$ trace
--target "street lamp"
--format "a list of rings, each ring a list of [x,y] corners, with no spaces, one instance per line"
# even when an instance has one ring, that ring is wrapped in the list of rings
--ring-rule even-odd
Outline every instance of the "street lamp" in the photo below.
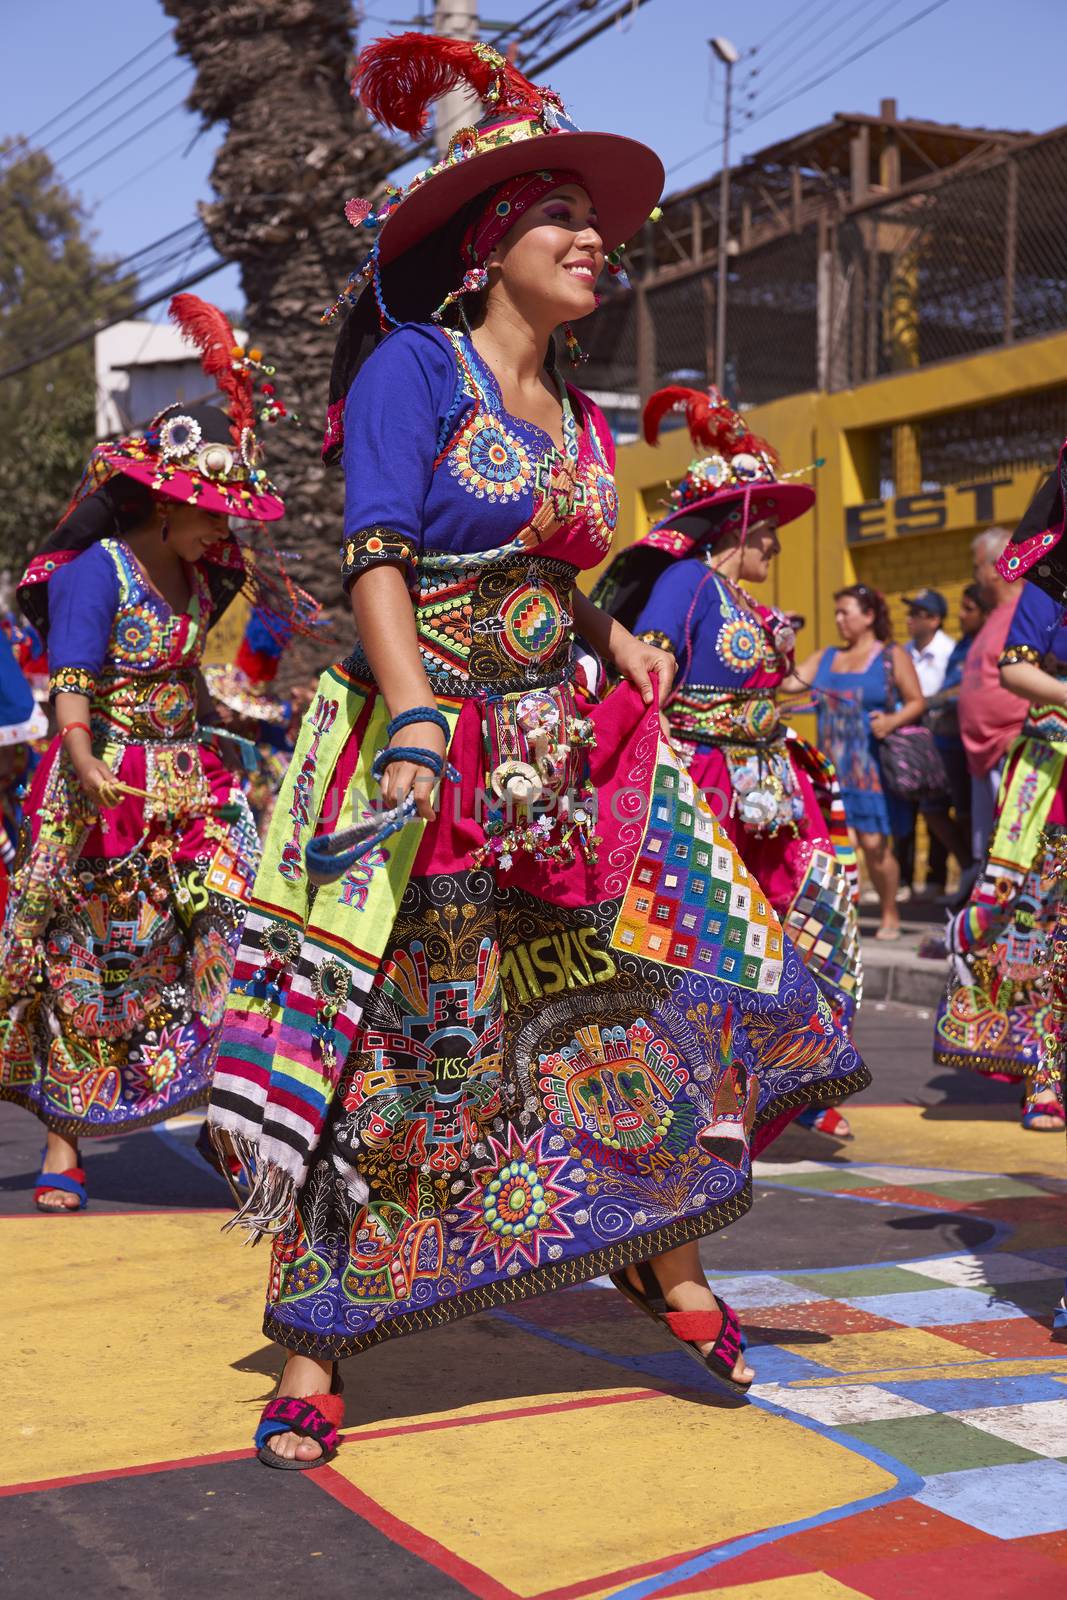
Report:
[[[713,37],[709,43],[718,60],[725,66],[724,123],[719,198],[718,280],[716,302],[715,386],[724,393],[726,310],[728,257],[729,212],[729,143],[733,68],[740,59],[740,53],[730,41],[723,37]]]

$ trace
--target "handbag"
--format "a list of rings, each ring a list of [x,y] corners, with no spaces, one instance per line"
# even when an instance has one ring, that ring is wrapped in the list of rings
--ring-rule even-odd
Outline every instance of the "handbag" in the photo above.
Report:
[[[922,805],[950,801],[950,789],[946,770],[930,729],[920,723],[898,728],[880,741],[879,751],[883,782],[892,794],[907,802]],[[882,651],[887,690],[887,705],[896,704],[898,699],[890,652],[893,647],[889,645]]]

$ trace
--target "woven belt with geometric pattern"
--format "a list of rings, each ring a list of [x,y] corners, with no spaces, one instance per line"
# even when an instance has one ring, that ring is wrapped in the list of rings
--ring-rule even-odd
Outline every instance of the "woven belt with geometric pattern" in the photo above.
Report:
[[[573,630],[573,595],[577,569],[570,563],[517,553],[502,557],[494,551],[479,555],[420,554],[418,565],[420,592],[414,604],[420,653],[431,684],[436,692],[464,696],[474,693],[491,695],[557,685],[569,676]],[[359,646],[345,663],[346,669],[364,680],[373,675]]]
[[[677,691],[667,709],[668,720],[673,731],[683,738],[696,743],[733,743],[756,747],[774,743],[781,735],[781,721],[776,701],[765,693],[740,691],[730,692],[717,687],[687,683]]]

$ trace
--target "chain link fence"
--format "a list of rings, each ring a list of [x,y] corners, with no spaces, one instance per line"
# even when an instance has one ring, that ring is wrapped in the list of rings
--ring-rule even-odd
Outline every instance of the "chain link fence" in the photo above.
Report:
[[[729,256],[725,385],[733,401],[745,407],[811,388],[842,389],[871,379],[1067,328],[1067,136],[1064,130],[912,185],[910,192],[848,209],[842,195],[828,197],[818,217],[808,214],[794,230]],[[707,259],[701,267],[672,264],[624,293],[612,295],[587,327],[590,361],[582,380],[593,390],[637,397],[670,380],[704,384],[713,377],[717,266]],[[638,252],[638,264],[652,255],[645,247]],[[713,237],[710,217],[702,237]]]

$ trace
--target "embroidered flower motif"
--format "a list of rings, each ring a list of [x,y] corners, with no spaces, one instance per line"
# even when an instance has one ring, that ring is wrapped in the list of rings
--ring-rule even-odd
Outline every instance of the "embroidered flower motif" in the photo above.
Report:
[[[450,471],[466,490],[481,499],[488,499],[504,504],[518,499],[531,487],[534,469],[521,442],[509,434],[499,421],[480,411],[470,421],[462,431],[449,458]]]
[[[540,1131],[524,1146],[514,1126],[508,1126],[506,1146],[490,1138],[491,1165],[474,1173],[475,1188],[462,1202],[460,1210],[468,1214],[459,1231],[473,1236],[477,1253],[492,1250],[498,1270],[513,1257],[523,1256],[533,1267],[539,1264],[543,1247],[549,1239],[572,1239],[572,1231],[562,1219],[563,1209],[578,1196],[558,1181],[568,1158],[547,1158],[542,1147],[544,1132]]]
[[[160,652],[162,635],[162,620],[149,606],[138,606],[123,613],[116,621],[113,639],[115,653],[118,659],[126,662],[147,664],[147,659]]]
[[[725,623],[720,631],[716,646],[717,653],[727,666],[738,672],[750,671],[759,663],[763,655],[764,641],[761,631],[753,621],[746,617],[738,616]]]
[[[613,477],[594,467],[588,474],[590,486],[589,500],[591,529],[595,540],[599,547],[606,550],[610,547],[618,521],[619,498]]]

